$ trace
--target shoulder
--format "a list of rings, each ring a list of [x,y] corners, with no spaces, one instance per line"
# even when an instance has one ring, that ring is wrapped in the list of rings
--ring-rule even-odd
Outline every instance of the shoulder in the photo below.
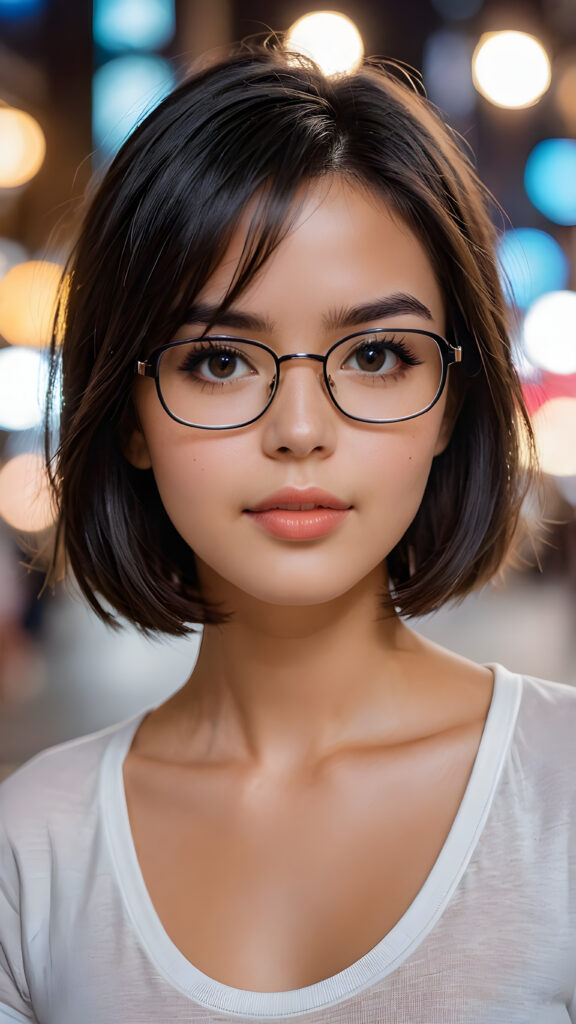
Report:
[[[109,746],[127,730],[134,729],[140,715],[93,733],[50,747],[31,758],[0,784],[0,822],[4,835],[13,846],[20,847],[42,845],[42,838],[53,840],[60,830],[70,831],[95,810],[102,760]]]
[[[559,749],[563,756],[569,753],[573,755],[576,763],[576,747],[574,740],[576,733],[576,686],[565,684],[528,675],[520,675],[521,696],[518,719],[519,731],[537,747],[551,754],[554,748]]]
[[[497,676],[502,687],[516,694],[517,711],[511,743],[509,763],[518,780],[522,780],[523,792],[529,787],[541,795],[546,795],[551,804],[564,803],[573,804],[576,796],[576,686],[569,685],[528,675],[515,674],[498,666]]]
[[[485,666],[492,670],[501,691],[516,692],[519,698],[519,705],[524,714],[530,715],[536,712],[543,715],[546,720],[554,720],[558,718],[559,713],[576,714],[576,686],[514,671],[498,663],[490,663]]]

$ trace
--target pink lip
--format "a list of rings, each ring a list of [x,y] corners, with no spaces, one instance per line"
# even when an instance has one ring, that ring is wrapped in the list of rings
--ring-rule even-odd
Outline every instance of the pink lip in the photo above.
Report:
[[[288,487],[276,492],[251,509],[246,509],[245,513],[261,527],[271,534],[285,539],[300,540],[314,539],[326,535],[336,528],[347,516],[352,506],[326,491],[315,487],[300,489]],[[294,504],[313,504],[319,507],[309,510],[296,510],[280,509],[277,505]]]
[[[261,512],[272,509],[277,509],[279,505],[294,504],[314,504],[328,510],[347,510],[351,508],[351,504],[341,500],[328,492],[316,487],[301,489],[286,487],[274,493],[255,506],[245,510],[252,513]],[[283,510],[287,516],[297,514],[301,515],[313,513],[294,513]]]
[[[306,540],[318,538],[331,532],[348,516],[350,509],[319,508],[306,511],[293,511],[273,508],[261,511],[254,511],[246,510],[246,514],[268,532],[278,537],[295,540]]]

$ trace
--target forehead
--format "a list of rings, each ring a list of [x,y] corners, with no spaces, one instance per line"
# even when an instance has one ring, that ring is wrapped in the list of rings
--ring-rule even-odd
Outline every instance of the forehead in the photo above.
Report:
[[[307,185],[297,192],[290,225],[286,235],[258,273],[234,302],[234,308],[254,312],[274,323],[290,323],[300,319],[330,321],[327,313],[395,293],[411,294],[431,310],[436,327],[442,331],[444,318],[443,296],[432,264],[423,244],[390,204],[364,186],[331,176]],[[226,295],[243,254],[256,200],[246,210],[219,266],[197,297],[199,301],[218,305]]]

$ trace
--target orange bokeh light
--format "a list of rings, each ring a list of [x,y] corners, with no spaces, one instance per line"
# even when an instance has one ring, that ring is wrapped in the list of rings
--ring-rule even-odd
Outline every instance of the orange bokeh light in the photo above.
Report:
[[[0,516],[14,529],[24,532],[34,532],[43,530],[52,525],[55,519],[55,514],[49,482],[43,458],[40,454],[26,453],[15,456],[6,463],[0,471]]]
[[[38,122],[27,112],[3,105],[0,109],[0,188],[11,188],[23,185],[34,177],[42,165],[45,155],[46,145],[44,134]]]
[[[42,260],[36,260],[18,264],[11,269],[0,281],[0,333],[8,343],[18,346],[33,347],[44,347],[50,343],[58,289],[62,274],[62,268],[59,264]]]

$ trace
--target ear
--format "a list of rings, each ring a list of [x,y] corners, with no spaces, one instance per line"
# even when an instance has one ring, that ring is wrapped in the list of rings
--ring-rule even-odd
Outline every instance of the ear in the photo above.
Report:
[[[449,382],[447,399],[442,422],[434,451],[434,456],[441,454],[445,451],[449,443],[457,420],[463,404],[466,392],[466,388],[459,382],[458,387],[455,386],[453,382]]]
[[[122,447],[125,458],[137,469],[150,469],[152,465],[151,459],[147,443],[143,433],[140,429],[134,428],[124,441]]]

